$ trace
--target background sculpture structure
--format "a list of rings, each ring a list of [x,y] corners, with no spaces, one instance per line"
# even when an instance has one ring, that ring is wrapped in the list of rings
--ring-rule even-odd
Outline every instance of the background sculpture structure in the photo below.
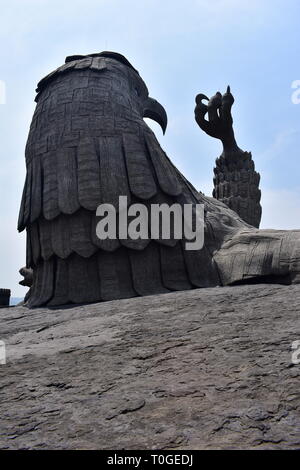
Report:
[[[250,152],[245,152],[239,148],[236,142],[232,125],[233,121],[231,113],[231,108],[234,102],[229,85],[226,92],[223,97],[219,91],[209,100],[205,95],[201,94],[196,97],[196,101],[197,105],[195,118],[201,129],[211,136],[220,139],[223,145],[223,151],[220,157],[216,159],[216,166],[214,169],[214,184],[213,197],[223,202],[237,213],[245,222],[258,228],[260,223],[262,210],[260,203],[261,194],[259,187],[260,175],[255,170],[255,166]],[[204,118],[207,113],[209,116],[209,122]],[[203,103],[204,99],[208,101],[207,105]]]
[[[9,289],[5,289],[1,288],[0,291],[0,308],[9,306],[11,291]]]
[[[299,279],[300,265],[300,232],[260,231],[245,222],[238,214],[216,199],[199,194],[176,168],[161,148],[154,134],[142,118],[149,117],[158,121],[164,132],[167,122],[166,112],[158,102],[149,97],[147,88],[138,73],[123,56],[110,52],[88,55],[67,57],[65,64],[40,81],[37,89],[36,106],[26,146],[26,164],[27,172],[20,212],[18,228],[27,231],[27,269],[33,269],[33,283],[27,301],[28,307],[92,302],[155,294],[198,287],[209,287],[247,281],[251,278],[273,278],[279,281],[295,282]],[[96,209],[100,203],[109,203],[117,207],[120,195],[128,197],[128,204],[139,202],[148,205],[154,203],[205,204],[205,245],[200,251],[186,251],[181,240],[108,240],[99,240],[96,235]],[[197,99],[196,117],[203,102]],[[214,118],[213,113],[209,113],[209,124]]]

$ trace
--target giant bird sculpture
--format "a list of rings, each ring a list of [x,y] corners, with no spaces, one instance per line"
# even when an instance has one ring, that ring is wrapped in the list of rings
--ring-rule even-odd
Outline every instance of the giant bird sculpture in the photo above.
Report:
[[[18,229],[27,231],[26,277],[33,275],[32,285],[26,300],[29,307],[45,305],[51,306],[102,301],[163,293],[178,290],[225,285],[257,279],[272,280],[280,282],[298,282],[300,272],[300,232],[259,230],[250,225],[224,203],[199,193],[176,168],[161,148],[154,134],[142,118],[149,117],[157,121],[165,132],[167,119],[164,108],[156,101],[149,97],[147,87],[138,73],[122,55],[110,51],[86,56],[67,56],[66,63],[40,81],[37,89],[36,106],[26,146],[26,178],[20,210]],[[194,251],[187,251],[182,240],[170,239],[99,239],[96,234],[96,210],[99,204],[108,203],[117,207],[119,195],[126,196],[128,203],[141,202],[149,207],[152,203],[205,204],[205,235],[203,249]],[[204,95],[197,96],[195,116],[200,127],[211,135],[213,128],[217,129],[216,114],[223,119],[226,114],[226,103],[233,99],[228,89],[225,95],[212,98],[206,106],[203,102]],[[228,123],[225,132],[232,133],[232,122]],[[259,223],[259,209],[255,209],[256,218],[254,222]],[[208,109],[208,122],[204,117]]]

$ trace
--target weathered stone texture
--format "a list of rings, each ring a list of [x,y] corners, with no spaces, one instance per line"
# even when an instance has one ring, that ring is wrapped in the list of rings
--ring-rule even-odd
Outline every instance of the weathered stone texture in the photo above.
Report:
[[[0,389],[1,449],[154,449],[300,449],[300,366],[291,363],[291,343],[300,339],[300,286],[254,285],[196,290],[52,310],[44,308],[32,310],[21,307],[0,310],[1,337],[7,344],[7,364],[0,366]]]

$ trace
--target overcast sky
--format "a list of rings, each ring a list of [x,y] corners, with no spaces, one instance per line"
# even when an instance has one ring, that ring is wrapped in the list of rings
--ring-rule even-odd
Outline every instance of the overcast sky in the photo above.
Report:
[[[34,107],[35,87],[40,78],[62,64],[67,55],[82,54],[111,50],[124,54],[139,71],[147,85],[151,96],[160,101],[167,111],[169,120],[167,132],[163,137],[158,125],[153,126],[162,146],[176,165],[199,190],[211,195],[214,160],[221,152],[220,143],[204,134],[195,123],[193,114],[195,94],[202,92],[210,96],[218,90],[224,91],[229,83],[236,100],[233,110],[235,132],[238,144],[241,148],[252,152],[257,171],[261,174],[262,203],[263,209],[262,228],[300,229],[300,105],[292,103],[292,83],[300,78],[300,39],[299,28],[300,0],[59,0],[1,0],[0,35],[0,80],[6,85],[6,104],[0,104],[0,213],[1,217],[0,248],[0,288],[12,288],[12,296],[23,296],[26,290],[17,284],[20,279],[18,269],[25,264],[25,235],[17,233],[16,226],[25,173],[24,148]]]

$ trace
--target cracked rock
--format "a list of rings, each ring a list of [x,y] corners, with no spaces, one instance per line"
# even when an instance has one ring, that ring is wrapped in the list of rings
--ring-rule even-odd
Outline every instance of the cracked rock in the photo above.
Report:
[[[0,418],[1,422],[0,449],[280,449],[300,449],[300,364],[292,364],[292,342],[300,339],[300,285],[287,286],[260,284],[195,290],[64,308],[40,308],[32,310],[19,306],[0,310],[0,339],[6,343],[7,364],[0,364]]]

